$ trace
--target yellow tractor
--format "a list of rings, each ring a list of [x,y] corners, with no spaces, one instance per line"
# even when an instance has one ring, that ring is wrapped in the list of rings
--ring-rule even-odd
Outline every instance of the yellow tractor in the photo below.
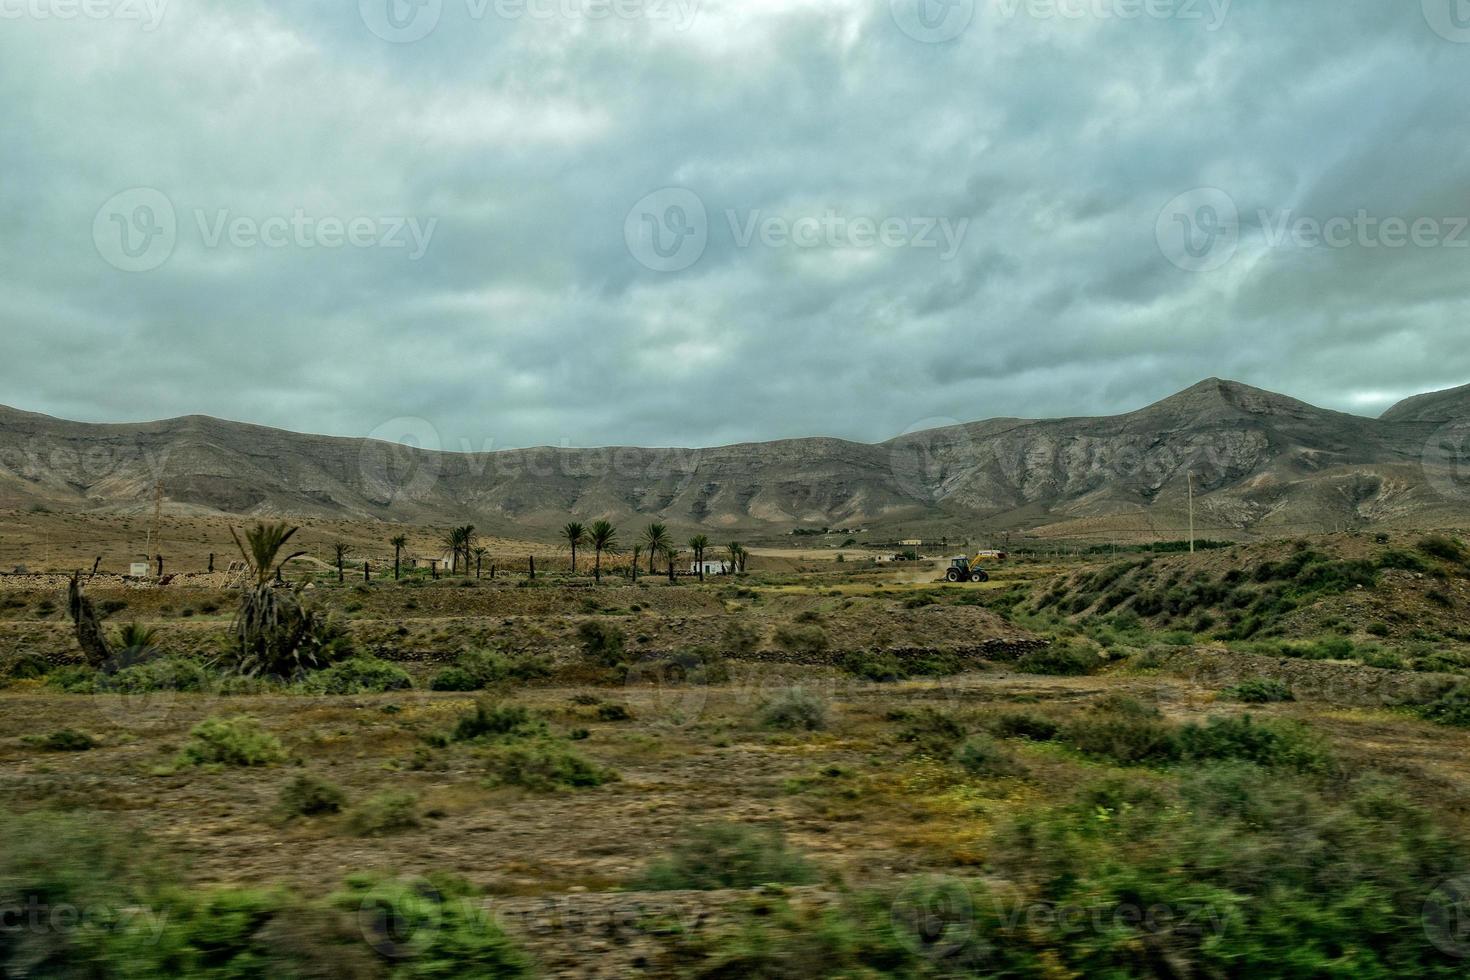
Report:
[[[945,575],[946,581],[953,583],[976,582],[985,582],[989,580],[989,575],[983,566],[988,563],[1003,561],[1009,556],[1004,552],[996,551],[980,551],[972,557],[958,557],[953,559]]]

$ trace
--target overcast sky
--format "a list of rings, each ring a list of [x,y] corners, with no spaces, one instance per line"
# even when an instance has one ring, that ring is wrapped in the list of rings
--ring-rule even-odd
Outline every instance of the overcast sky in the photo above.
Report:
[[[1465,316],[1470,289],[1470,147],[1463,122],[1470,83],[1470,20],[1454,17],[1456,0],[1343,3],[1335,0],[279,0],[0,0],[0,402],[64,417],[117,422],[201,413],[305,431],[391,437],[425,428],[446,448],[616,444],[707,445],[817,434],[873,441],[949,420],[1112,413],[1138,407],[1208,376],[1226,376],[1343,410],[1375,415],[1400,396],[1470,382]]]

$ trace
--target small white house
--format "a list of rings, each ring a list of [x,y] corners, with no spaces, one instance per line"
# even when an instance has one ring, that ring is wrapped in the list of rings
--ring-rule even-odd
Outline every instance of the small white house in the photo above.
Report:
[[[696,575],[702,572],[706,575],[722,575],[730,573],[730,565],[728,561],[717,559],[706,559],[691,563],[689,572]]]

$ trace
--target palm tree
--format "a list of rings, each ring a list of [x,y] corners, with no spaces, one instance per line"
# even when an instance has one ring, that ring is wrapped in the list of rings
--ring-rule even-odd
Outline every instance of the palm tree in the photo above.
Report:
[[[709,546],[709,540],[707,536],[701,534],[693,537],[688,543],[697,565],[700,583],[704,581],[704,571],[703,560],[705,551]]]
[[[241,542],[240,536],[231,527],[231,533],[249,569],[255,573],[257,586],[266,586],[290,560],[306,555],[305,551],[296,552],[277,562],[277,555],[299,528],[289,527],[283,523],[267,525],[259,522],[254,529],[245,532],[245,543]]]
[[[731,542],[727,547],[730,565],[730,570],[731,574],[736,574],[741,570],[743,558],[745,551],[741,544],[737,542]]]
[[[578,547],[587,544],[587,530],[581,523],[570,522],[562,530],[562,536],[568,542],[571,552],[571,574],[576,575],[577,551]]]
[[[488,554],[488,549],[484,547],[476,547],[474,550],[474,555],[476,562],[476,578],[480,579],[484,559]]]
[[[285,545],[298,529],[284,524],[260,524],[245,533],[244,542],[232,527],[231,533],[247,565],[254,574],[256,582],[243,590],[233,630],[240,669],[245,673],[292,675],[322,665],[316,649],[312,646],[302,652],[303,644],[322,627],[313,612],[303,609],[295,594],[279,591],[270,585],[285,565],[307,553],[299,550],[283,558],[279,557]]]
[[[676,547],[670,545],[664,549],[663,553],[667,563],[668,579],[671,584],[675,583],[676,579],[675,562],[680,553]]]
[[[460,540],[460,550],[464,560],[464,573],[467,578],[469,574],[472,554],[477,545],[476,528],[472,525],[466,525],[458,529]]]
[[[595,580],[600,584],[601,555],[605,552],[612,552],[616,547],[616,529],[611,523],[605,520],[600,520],[593,523],[589,532],[590,542],[594,548],[596,557],[595,572]]]
[[[643,537],[643,542],[647,547],[649,558],[649,575],[654,573],[654,560],[656,555],[661,554],[668,548],[670,540],[667,528],[663,523],[652,523],[645,530]]]
[[[441,539],[441,545],[447,549],[451,556],[451,566],[450,575],[458,572],[458,559],[462,542],[461,528],[455,527],[448,530]]]
[[[631,579],[636,585],[639,568],[639,563],[643,548],[642,544],[634,544],[632,547],[632,561],[630,567],[630,573]]]
[[[345,560],[350,552],[350,546],[344,542],[338,541],[333,544],[333,550],[340,583],[344,581],[344,566]]]
[[[401,552],[407,545],[407,538],[403,535],[394,536],[389,542],[394,548],[395,552],[394,567],[394,575],[396,581],[400,578],[400,566]]]

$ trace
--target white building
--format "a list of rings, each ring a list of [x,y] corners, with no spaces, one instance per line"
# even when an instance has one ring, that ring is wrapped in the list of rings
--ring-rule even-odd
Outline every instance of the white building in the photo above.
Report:
[[[706,575],[720,575],[729,574],[730,568],[728,561],[717,559],[706,559],[691,563],[689,572],[696,575],[702,572]]]

